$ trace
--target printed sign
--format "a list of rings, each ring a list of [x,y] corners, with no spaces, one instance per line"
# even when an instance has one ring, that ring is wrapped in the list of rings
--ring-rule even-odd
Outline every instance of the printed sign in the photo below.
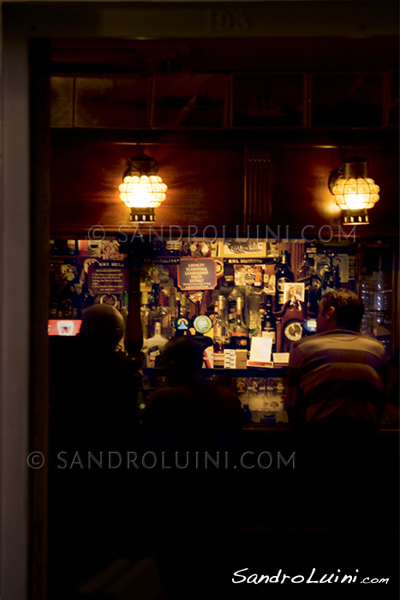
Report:
[[[216,265],[214,259],[210,258],[206,258],[204,259],[181,259],[177,273],[177,279],[178,287],[182,290],[207,290],[216,288],[217,282]]]
[[[127,273],[122,262],[118,261],[99,261],[89,266],[88,271],[88,286],[91,293],[95,295],[102,294],[122,294],[127,287]]]

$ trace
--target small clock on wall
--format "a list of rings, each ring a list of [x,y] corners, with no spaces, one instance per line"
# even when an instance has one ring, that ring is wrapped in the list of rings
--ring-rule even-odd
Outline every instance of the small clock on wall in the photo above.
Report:
[[[291,342],[299,341],[303,335],[303,331],[302,322],[299,320],[291,320],[286,323],[283,329],[283,335]]]
[[[279,313],[275,313],[277,320],[277,352],[289,352],[292,343],[299,341],[302,337],[304,333],[303,325],[305,314],[305,307],[304,302],[298,301],[293,304],[288,300]]]

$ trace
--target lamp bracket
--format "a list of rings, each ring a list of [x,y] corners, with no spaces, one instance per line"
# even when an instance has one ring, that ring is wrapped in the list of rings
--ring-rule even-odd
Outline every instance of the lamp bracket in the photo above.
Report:
[[[156,161],[151,157],[143,153],[140,153],[130,159],[127,163],[127,168],[123,176],[123,178],[137,174],[142,175],[147,175],[156,173],[158,169],[158,165]]]

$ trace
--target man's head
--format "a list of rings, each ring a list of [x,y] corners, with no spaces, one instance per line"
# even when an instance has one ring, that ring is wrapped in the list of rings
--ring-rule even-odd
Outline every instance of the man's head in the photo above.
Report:
[[[123,318],[117,309],[111,306],[103,304],[96,304],[86,309],[83,313],[80,334],[84,335],[86,338],[91,337],[97,342],[114,350],[117,344],[123,336],[125,327]]]
[[[358,332],[360,329],[361,322],[364,312],[364,306],[360,297],[352,291],[345,289],[338,289],[327,293],[322,298],[319,305],[319,312],[317,318],[317,334],[335,329],[345,329]]]
[[[203,359],[203,354],[201,346],[194,340],[187,336],[183,336],[170,340],[164,348],[161,359],[162,365],[165,371],[168,381],[170,385],[179,385],[197,378],[202,367]]]

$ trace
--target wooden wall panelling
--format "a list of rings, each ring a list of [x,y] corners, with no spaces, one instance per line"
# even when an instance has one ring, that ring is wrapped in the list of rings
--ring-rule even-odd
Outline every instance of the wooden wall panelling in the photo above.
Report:
[[[156,211],[157,226],[168,227],[174,225],[186,229],[190,226],[201,229],[209,225],[208,236],[213,237],[213,227],[217,228],[221,236],[225,225],[226,230],[234,230],[243,223],[243,193],[244,181],[243,150],[233,144],[226,146],[185,142],[180,144],[143,144],[142,149],[159,163],[158,173],[168,187],[167,198]],[[129,226],[129,211],[120,199],[118,189],[128,159],[137,153],[137,145],[101,142],[69,143],[64,139],[58,144],[53,139],[51,175],[51,230],[53,234],[73,232],[86,235],[91,226],[100,225],[107,230],[118,231],[119,226]]]
[[[245,157],[245,187],[244,210],[244,224],[246,232],[248,226],[266,225],[270,223],[272,210],[271,201],[270,167],[271,159],[271,152],[264,150],[260,150],[256,151],[246,148]]]
[[[336,233],[341,223],[341,215],[328,188],[328,180],[330,173],[346,159],[356,155],[363,157],[368,163],[368,174],[380,187],[380,200],[369,212],[371,225],[357,228],[357,236],[364,237],[392,234],[397,235],[399,214],[398,196],[399,192],[398,165],[398,150],[391,148],[378,148],[374,149],[357,147],[339,148],[275,148],[272,153],[271,170],[272,224],[275,228],[280,223],[282,230],[287,224],[292,237],[299,235],[307,225],[307,234],[316,234],[324,227],[322,237],[329,237],[329,225]]]

